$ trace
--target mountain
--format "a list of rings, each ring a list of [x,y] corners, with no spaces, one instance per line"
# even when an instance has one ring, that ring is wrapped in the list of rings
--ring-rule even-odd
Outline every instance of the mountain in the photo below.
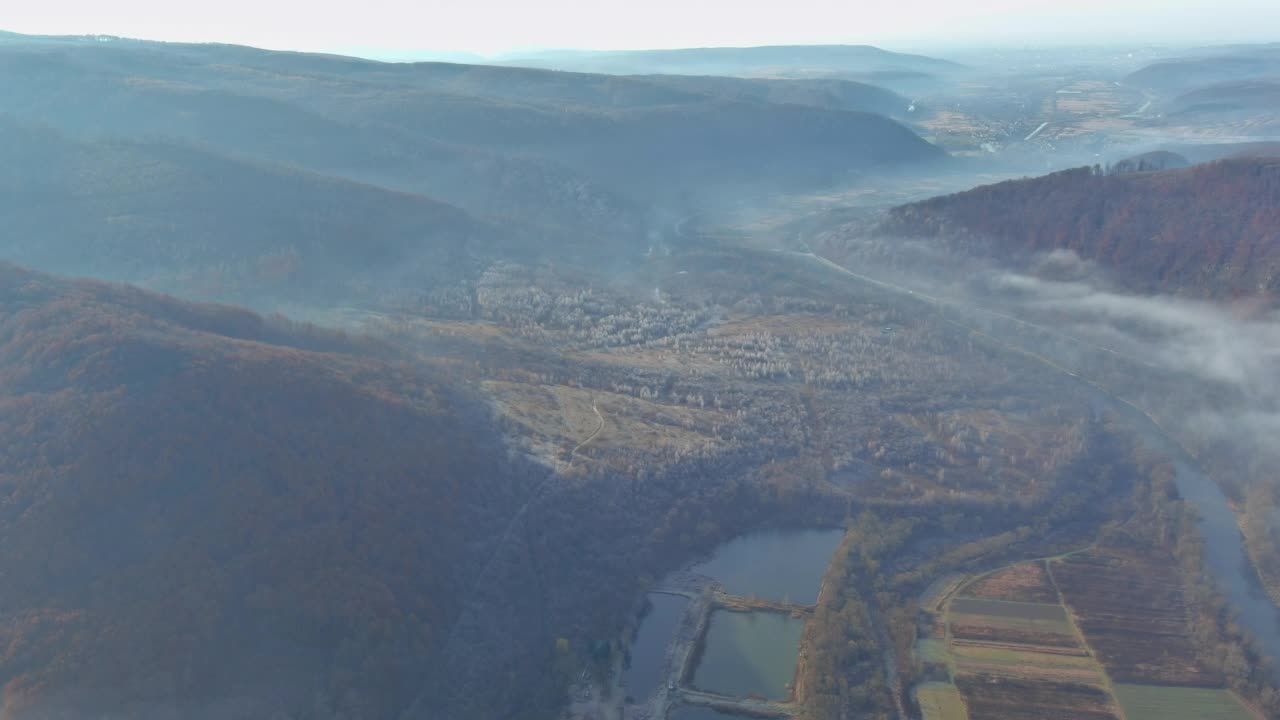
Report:
[[[325,306],[341,299],[376,304],[418,294],[438,285],[452,285],[474,274],[499,251],[518,258],[523,250],[512,232],[478,220],[460,209],[421,197],[277,166],[260,165],[172,143],[132,141],[78,141],[47,129],[30,127],[0,118],[0,207],[7,229],[0,241],[0,257],[51,271],[119,279],[198,297],[269,303],[308,302]]]
[[[400,363],[388,350],[355,338],[263,318],[235,308],[187,303],[122,286],[59,279],[0,264],[0,496],[0,572],[6,589],[0,597],[0,716],[7,718],[102,717],[393,717],[411,701],[423,679],[445,672],[439,650],[459,617],[489,539],[500,535],[519,495],[539,479],[510,461],[485,411],[449,380]]]
[[[1214,298],[1259,296],[1273,300],[1280,292],[1280,162],[1273,158],[1243,157],[1180,169],[1122,174],[1103,174],[1092,168],[1079,168],[1032,179],[1014,180],[895,208],[876,231],[883,235],[932,238],[955,250],[979,253],[1028,264],[1035,255],[1068,249],[1105,270],[1124,288],[1145,293],[1162,292]]]
[[[398,66],[345,58],[269,52],[231,46],[195,46],[152,43],[91,44],[65,41],[0,43],[0,85],[5,97],[1,110],[27,123],[44,124],[81,138],[122,137],[149,140],[161,138],[199,144],[210,151],[290,166],[433,197],[462,206],[473,212],[539,225],[560,237],[617,238],[634,237],[640,221],[635,205],[557,163],[491,147],[486,136],[480,145],[464,145],[459,138],[435,138],[411,124],[408,132],[375,123],[358,112],[379,97],[426,96],[428,91],[398,86],[398,91],[347,81],[335,74]],[[490,122],[505,115],[500,103],[479,98],[441,98],[434,115],[465,129],[470,122]],[[474,106],[468,115],[460,105]]]
[[[858,86],[830,87],[807,108],[788,103],[816,89],[787,93],[774,84],[744,92],[708,81],[694,85],[586,74],[434,63],[392,64],[339,56],[265,51],[237,46],[10,38],[0,41],[0,109],[21,121],[46,125],[81,138],[108,136],[179,139],[221,153],[278,163],[437,198],[482,216],[519,219],[545,228],[547,234],[610,242],[627,235],[635,252],[643,251],[649,205],[658,200],[670,203],[719,183],[815,184],[839,177],[943,159],[945,154],[890,118],[849,108],[881,109],[902,104]]]
[[[500,59],[502,64],[614,74],[666,74],[719,75],[757,77],[801,77],[838,76],[848,73],[906,72],[944,73],[960,69],[960,65],[949,61],[918,55],[898,53],[867,45],[801,45],[791,46],[731,47],[627,51],[553,51],[505,56]]]

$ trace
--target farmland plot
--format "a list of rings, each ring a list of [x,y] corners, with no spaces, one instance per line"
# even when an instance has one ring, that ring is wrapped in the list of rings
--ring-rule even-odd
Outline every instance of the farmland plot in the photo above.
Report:
[[[1189,617],[1176,564],[1167,551],[1150,549],[1124,538],[1053,563],[1052,573],[1089,644],[1113,681],[1119,683],[1222,687],[1226,684],[1221,674],[1204,667],[1197,659],[1190,635]]]
[[[1130,685],[1116,685],[1115,692],[1128,720],[1252,720],[1253,716],[1232,693],[1224,689]]]

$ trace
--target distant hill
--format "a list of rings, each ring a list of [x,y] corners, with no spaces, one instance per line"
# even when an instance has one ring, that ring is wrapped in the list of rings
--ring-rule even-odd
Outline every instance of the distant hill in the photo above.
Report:
[[[498,252],[517,258],[523,251],[514,233],[477,220],[460,209],[421,197],[279,167],[249,163],[181,145],[135,141],[75,141],[50,130],[29,127],[0,118],[0,211],[7,231],[0,238],[0,257],[46,270],[126,280],[191,296],[248,302],[308,302],[322,304],[359,299],[371,303],[417,295],[436,285],[453,285],[475,273]]]
[[[711,80],[677,81],[436,63],[391,64],[338,56],[263,51],[239,46],[10,38],[0,40],[0,89],[4,111],[25,122],[45,124],[80,137],[112,136],[181,138],[214,151],[265,160],[438,198],[479,215],[522,218],[554,234],[613,241],[618,235],[643,236],[648,204],[715,190],[719,183],[824,183],[835,177],[942,159],[945,154],[884,115],[857,111],[897,108],[902,102],[864,86],[831,84],[790,89],[773,82],[754,87]],[[863,48],[854,54],[874,57],[893,55]]]
[[[552,51],[506,56],[500,59],[502,64],[616,74],[680,74],[758,77],[807,77],[838,76],[845,73],[898,72],[918,72],[935,73],[961,69],[959,64],[926,56],[897,53],[866,45],[801,45],[792,46],[731,47],[628,51]]]
[[[1173,95],[1214,84],[1236,82],[1280,74],[1280,48],[1273,46],[1243,46],[1234,48],[1224,48],[1221,52],[1202,56],[1175,58],[1154,63],[1129,74],[1124,80],[1125,84],[1161,93]]]
[[[871,84],[835,79],[802,79],[790,80],[752,79],[712,76],[672,75],[656,75],[637,78],[660,86],[730,99],[766,101],[772,103],[803,105],[827,109],[869,112],[894,117],[905,116],[911,101],[899,94]]]
[[[1226,113],[1266,113],[1280,116],[1280,75],[1275,79],[1244,80],[1219,83],[1181,94],[1167,102],[1164,106],[1169,113],[1189,114]]]
[[[1206,143],[1171,145],[1165,148],[1185,157],[1193,164],[1208,162],[1222,159],[1240,157],[1274,157],[1280,154],[1280,142],[1268,141],[1259,141],[1255,142],[1223,143]]]
[[[386,359],[365,341],[268,320],[235,308],[189,304],[120,286],[62,280],[0,264],[0,544],[4,592],[0,594],[0,715],[6,718],[99,717],[395,717],[413,700],[423,680],[447,672],[439,651],[466,602],[488,539],[500,535],[519,498],[540,476],[517,473],[483,411],[449,382]],[[537,690],[526,685],[526,698],[537,704]]]
[[[1238,158],[1182,169],[1105,176],[1085,167],[1031,179],[1010,181],[895,208],[877,232],[888,235],[933,238],[954,250],[985,254],[1016,263],[1056,250],[1072,250],[1084,259],[1094,261],[1124,287],[1136,291],[1174,293],[1215,298],[1258,296],[1275,299],[1280,293],[1280,159]]]

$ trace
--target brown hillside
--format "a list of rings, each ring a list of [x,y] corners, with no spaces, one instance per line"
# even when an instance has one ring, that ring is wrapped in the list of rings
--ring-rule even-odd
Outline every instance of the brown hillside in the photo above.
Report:
[[[1130,174],[1106,174],[1084,167],[1032,179],[1009,181],[896,208],[879,228],[881,234],[939,239],[952,249],[1017,260],[1056,250],[1070,250],[1106,269],[1127,289],[1145,292],[1167,292],[1206,297],[1275,296],[1280,287],[1280,160],[1263,158],[1238,158],[1182,169]]]
[[[0,717],[389,717],[405,707],[456,617],[470,581],[477,536],[492,535],[511,510],[511,474],[487,442],[492,436],[446,388],[405,367],[366,356],[344,336],[275,325],[241,309],[188,304],[120,286],[65,281],[0,264],[0,556]]]

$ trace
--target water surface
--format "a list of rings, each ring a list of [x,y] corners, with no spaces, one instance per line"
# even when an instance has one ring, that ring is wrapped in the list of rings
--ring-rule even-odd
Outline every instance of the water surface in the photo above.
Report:
[[[712,612],[703,653],[695,671],[693,684],[697,689],[733,697],[761,696],[776,700],[787,700],[789,693],[787,685],[794,680],[799,645],[804,621],[786,614],[771,612],[740,612],[717,610]]]
[[[688,601],[683,597],[664,594],[652,593],[647,596],[647,609],[641,620],[629,652],[629,662],[624,671],[623,678],[627,696],[637,703],[645,702],[659,686],[664,668],[666,651],[669,642],[675,637],[677,629],[684,617]]]
[[[691,571],[717,579],[730,594],[808,605],[816,603],[823,575],[843,534],[840,529],[775,531],[754,533],[736,538],[718,547],[710,559],[693,567]]]

